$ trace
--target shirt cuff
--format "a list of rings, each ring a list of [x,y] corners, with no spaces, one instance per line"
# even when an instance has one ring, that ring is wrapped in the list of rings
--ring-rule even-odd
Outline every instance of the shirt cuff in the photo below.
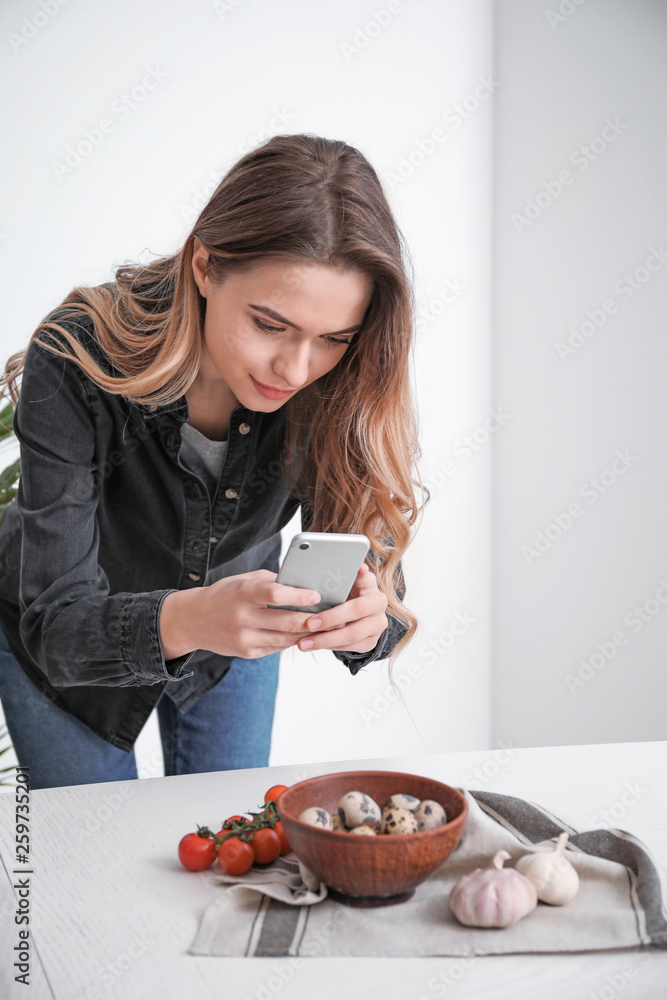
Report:
[[[352,675],[356,675],[364,666],[388,657],[400,640],[408,632],[408,627],[389,614],[389,623],[386,629],[380,636],[374,648],[366,652],[345,651],[333,650],[334,656],[348,667]]]
[[[160,638],[159,623],[161,604],[168,594],[175,591],[173,589],[131,595],[124,605],[121,624],[121,651],[123,658],[135,675],[145,684],[185,679],[194,675],[194,671],[184,671],[186,666],[194,654],[195,650],[181,656],[165,661]]]

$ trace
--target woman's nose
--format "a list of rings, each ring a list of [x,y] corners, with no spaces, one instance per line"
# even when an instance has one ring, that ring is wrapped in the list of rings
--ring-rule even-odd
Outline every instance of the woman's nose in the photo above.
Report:
[[[277,376],[293,389],[298,389],[305,385],[308,379],[309,361],[309,345],[305,344],[280,355],[273,364],[273,369]]]

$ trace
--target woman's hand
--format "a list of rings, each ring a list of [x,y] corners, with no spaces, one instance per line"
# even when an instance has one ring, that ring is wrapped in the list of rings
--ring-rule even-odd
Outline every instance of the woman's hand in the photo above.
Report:
[[[298,639],[298,649],[307,650],[327,649],[363,653],[373,649],[389,623],[385,610],[389,600],[378,587],[375,575],[364,562],[360,569],[347,601],[342,604],[323,612],[319,612],[306,620],[305,629],[316,629],[308,639]],[[331,630],[336,630],[334,635],[329,634]]]
[[[337,607],[313,615],[308,606],[319,602],[321,596],[312,591],[276,583],[277,574],[263,569],[220,579],[211,585],[168,593],[162,603],[159,622],[161,642],[165,661],[197,649],[209,650],[222,655],[253,659],[297,645],[304,648],[366,652],[372,650],[389,623],[384,611],[388,603],[384,594],[378,590],[375,576],[364,562],[360,569],[347,601]],[[303,612],[269,609],[268,605],[303,605]],[[300,640],[312,640],[312,647],[304,647]],[[313,630],[307,622],[320,620]]]
[[[319,603],[321,596],[313,590],[276,583],[277,574],[266,569],[261,569],[220,579],[209,585],[167,595],[163,602],[163,610],[170,600],[175,609],[176,600],[180,600],[180,639],[191,649],[200,648],[223,655],[251,659],[281,651],[296,644],[298,639],[310,633],[306,623],[311,605]],[[303,612],[268,608],[268,604],[277,605],[303,605]],[[167,605],[167,634],[173,634],[173,627],[169,627],[172,614]]]

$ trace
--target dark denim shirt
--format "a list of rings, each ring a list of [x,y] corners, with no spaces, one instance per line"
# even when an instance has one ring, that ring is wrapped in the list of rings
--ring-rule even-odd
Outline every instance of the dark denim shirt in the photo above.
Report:
[[[266,413],[238,405],[231,414],[228,449],[213,506],[205,483],[178,461],[182,426],[190,414],[184,396],[155,410],[101,390],[76,364],[32,342],[27,353],[13,426],[20,444],[21,472],[16,499],[7,510],[0,532],[0,622],[17,660],[42,693],[111,744],[129,751],[163,692],[184,712],[221,680],[234,658],[199,649],[165,662],[159,637],[159,609],[168,592],[204,585],[207,572],[216,579],[263,568],[278,573],[282,531],[300,506],[303,531],[309,528],[311,509],[288,493],[283,474],[284,409]],[[408,629],[388,613],[389,625],[371,652],[333,652],[355,675],[364,665],[387,657]],[[61,308],[49,315],[72,333],[107,373],[117,374],[95,337],[93,322],[85,317],[64,321]]]

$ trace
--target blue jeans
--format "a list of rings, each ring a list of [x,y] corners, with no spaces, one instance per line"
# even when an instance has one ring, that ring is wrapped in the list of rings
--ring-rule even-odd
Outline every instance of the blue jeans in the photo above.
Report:
[[[228,672],[217,685],[199,699],[187,712],[183,714],[163,693],[156,707],[167,775],[267,766],[269,754],[279,669],[280,653],[273,653],[257,659],[234,658]],[[0,697],[7,725],[19,763],[30,768],[30,783],[33,789],[138,778],[134,751],[125,751],[102,739],[80,721],[51,702],[30,680],[14,656],[0,627]]]

